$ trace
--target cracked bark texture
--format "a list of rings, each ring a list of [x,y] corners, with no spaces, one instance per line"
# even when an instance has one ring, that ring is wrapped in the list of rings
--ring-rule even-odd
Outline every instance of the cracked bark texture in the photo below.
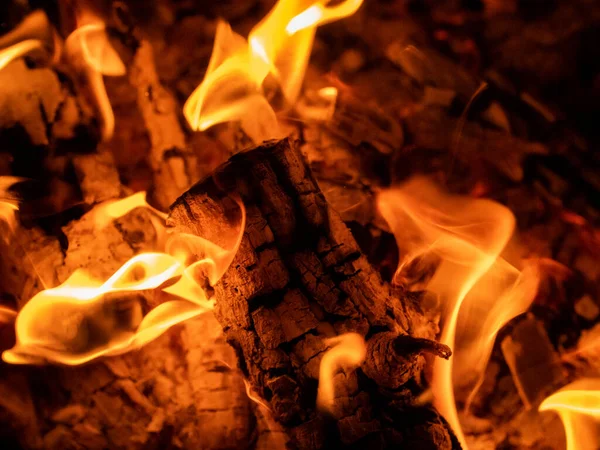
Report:
[[[168,223],[175,231],[196,234],[223,246],[233,216],[240,214],[234,196],[240,196],[246,208],[247,224],[239,250],[228,271],[214,287],[215,313],[238,356],[240,367],[254,389],[269,406],[276,420],[284,426],[292,448],[313,449],[337,447],[360,448],[459,448],[450,429],[433,410],[414,406],[414,399],[426,352],[448,358],[450,350],[432,342],[438,327],[426,319],[413,300],[393,296],[390,289],[368,262],[337,213],[328,206],[296,144],[289,139],[264,143],[258,148],[235,155],[209,178],[195,185],[172,205]],[[368,351],[362,367],[358,371],[337,374],[334,379],[336,399],[332,414],[319,413],[315,404],[320,361],[327,349],[325,339],[347,332],[357,332],[366,338]]]

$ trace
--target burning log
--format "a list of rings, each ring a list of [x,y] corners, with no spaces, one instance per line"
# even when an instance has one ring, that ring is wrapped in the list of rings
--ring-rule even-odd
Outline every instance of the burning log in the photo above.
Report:
[[[195,185],[172,205],[168,222],[176,231],[200,236],[218,244],[229,217],[237,207],[231,196],[240,196],[246,208],[247,226],[240,248],[229,270],[213,288],[216,301],[215,314],[224,329],[228,341],[237,352],[240,367],[252,387],[269,407],[297,448],[321,448],[339,445],[376,445],[383,448],[395,446],[444,449],[459,448],[450,429],[434,411],[416,407],[414,403],[418,379],[425,362],[424,353],[449,358],[449,349],[432,341],[438,328],[420,312],[419,306],[408,298],[396,298],[368,262],[337,213],[330,208],[299,151],[290,139],[267,142],[255,149],[235,155],[209,178]],[[330,349],[331,337],[355,332],[366,339],[366,358],[357,372],[334,373],[332,382],[335,392],[333,405],[315,404],[320,363]]]

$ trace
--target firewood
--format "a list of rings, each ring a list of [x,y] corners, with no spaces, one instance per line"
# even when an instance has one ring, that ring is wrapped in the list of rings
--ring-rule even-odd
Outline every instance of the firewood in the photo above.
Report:
[[[226,343],[220,325],[210,312],[172,329],[140,350],[74,367],[51,366],[33,367],[10,366],[0,362],[3,375],[0,379],[0,438],[29,449],[113,448],[132,449],[157,448],[238,449],[248,448],[253,444],[256,425],[252,403],[247,396],[241,375],[234,367],[234,351]],[[84,269],[99,279],[105,279],[136,253],[155,250],[157,236],[147,210],[136,209],[98,231],[88,215],[74,220],[62,228],[60,239],[45,232],[40,228],[18,229],[16,235],[1,243],[0,288],[3,299],[12,298],[17,308],[46,286],[55,286],[62,282],[77,268]],[[154,307],[161,298],[150,292],[142,292],[143,308]],[[2,351],[10,346],[2,342]]]
[[[374,445],[378,448],[409,448],[417,442],[410,437],[418,435],[419,448],[457,448],[450,430],[433,410],[421,415],[414,406],[413,383],[425,364],[424,352],[448,358],[450,350],[433,342],[437,326],[428,321],[413,300],[393,297],[390,288],[370,265],[336,212],[330,208],[295,143],[286,139],[267,142],[255,149],[235,155],[209,178],[195,185],[172,205],[168,222],[175,232],[191,233],[218,243],[237,204],[230,196],[240,196],[246,209],[247,225],[240,248],[229,270],[213,288],[216,301],[215,314],[224,329],[228,342],[236,349],[241,369],[253,388],[272,410],[276,420],[282,425],[296,448],[315,448]],[[359,371],[335,376],[337,402],[329,414],[318,412],[315,401],[320,359],[328,349],[324,339],[353,331],[367,338],[367,356]]]
[[[150,42],[142,36],[140,30],[128,22],[130,18],[124,6],[119,4],[115,26],[115,30],[124,45],[120,45],[120,54],[128,69],[128,82],[135,92],[136,103],[148,136],[150,146],[146,161],[152,170],[153,178],[152,197],[158,207],[165,209],[186,189],[197,180],[198,175],[197,158],[186,142],[186,138],[179,120],[178,105],[172,94],[161,84],[154,60],[155,56]],[[126,114],[132,114],[128,110]]]

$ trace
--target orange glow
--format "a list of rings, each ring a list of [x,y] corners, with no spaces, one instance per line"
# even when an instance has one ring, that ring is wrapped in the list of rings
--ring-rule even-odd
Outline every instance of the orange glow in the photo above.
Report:
[[[44,50],[42,42],[36,39],[28,39],[1,50],[0,53],[0,70],[10,63],[12,61],[34,51],[42,51]]]
[[[325,344],[332,347],[323,355],[320,366],[319,377],[319,383],[317,397],[317,406],[322,410],[331,411],[335,401],[334,376],[339,369],[349,370],[354,369],[362,363],[366,356],[366,347],[365,342],[362,336],[356,333],[348,333],[336,337],[325,340]]]
[[[0,306],[0,323],[10,323],[14,322],[14,321],[17,316],[17,312],[9,308],[2,306]]]
[[[333,7],[328,7],[322,3],[318,3],[308,8],[293,18],[286,27],[286,32],[291,35],[299,31],[310,27],[314,27],[350,16],[356,12],[362,4],[362,0],[346,0]]]
[[[296,106],[296,110],[303,119],[327,122],[334,116],[338,93],[337,88],[330,86],[315,91],[307,90]]]
[[[342,18],[354,13],[362,4],[362,0],[346,0],[333,7],[327,7],[323,4],[304,0],[280,0],[263,20],[252,29],[247,40],[232,30],[226,22],[218,23],[212,56],[204,79],[188,99],[184,107],[184,114],[193,130],[204,130],[218,123],[240,121],[245,132],[256,142],[275,137],[279,134],[276,116],[263,91],[263,83],[269,74],[278,81],[285,98],[290,105],[294,105],[300,92],[313,43],[316,27],[321,24]]]
[[[33,297],[21,310],[16,320],[17,343],[14,348],[3,353],[4,361],[17,364],[39,363],[45,360],[71,365],[82,364],[99,356],[119,354],[140,346],[157,336],[148,329],[147,323],[156,324],[152,312],[142,320],[140,298],[124,294],[155,288],[176,276],[181,275],[183,267],[176,259],[169,255],[157,253],[147,253],[134,256],[103,284],[80,270],[76,271],[60,286],[42,291]]]
[[[245,209],[239,200],[241,222],[238,230],[230,236],[231,248],[225,249],[199,237],[185,234],[172,234],[166,244],[166,248],[174,253],[145,253],[134,256],[104,282],[92,278],[84,270],[77,270],[60,286],[42,291],[29,300],[17,315],[15,326],[17,339],[16,345],[2,354],[4,362],[16,364],[38,364],[49,362],[71,365],[82,364],[102,356],[117,355],[140,347],[160,336],[171,326],[210,310],[215,306],[203,286],[201,274],[213,285],[223,276],[238,250],[245,228]],[[127,198],[100,205],[90,213],[101,225],[107,223],[104,214],[113,220],[140,206],[149,208],[144,199],[144,192]],[[138,292],[158,289],[168,283],[172,283],[161,291],[178,299],[165,301],[143,316],[143,297]]]
[[[127,214],[136,208],[141,207],[149,209],[161,219],[166,221],[166,214],[154,208],[147,203],[146,198],[146,192],[140,191],[126,198],[106,201],[94,207],[91,212],[93,216],[96,228],[100,230],[114,220]]]
[[[29,14],[14,28],[0,37],[0,70],[12,61],[23,56],[31,53],[40,54],[45,62],[49,62],[52,52],[55,56],[59,52],[57,40],[57,36],[45,13],[39,9]]]
[[[16,224],[15,211],[18,211],[18,205],[16,199],[9,193],[9,189],[15,184],[24,180],[24,178],[9,176],[0,176],[0,220],[5,222],[11,231],[14,231]],[[5,241],[8,236],[4,236]]]
[[[401,258],[394,282],[406,282],[410,277],[410,271],[433,254],[440,261],[427,285],[427,290],[437,295],[444,307],[441,342],[452,348],[455,357],[449,360],[437,359],[434,364],[431,386],[435,405],[453,427],[462,445],[466,448],[455,405],[453,379],[472,386],[471,393],[475,390],[487,364],[497,332],[510,319],[526,310],[533,300],[537,287],[537,271],[531,267],[521,272],[499,256],[511,237],[515,224],[513,214],[502,205],[489,200],[448,195],[424,177],[416,177],[399,187],[383,191],[378,197],[378,208],[395,235],[400,251]]]
[[[597,432],[600,419],[600,379],[587,379],[578,380],[568,385],[546,398],[539,407],[539,411],[547,411],[552,410],[558,413],[564,425],[567,443],[567,450],[585,450],[597,447],[600,437]]]
[[[111,45],[103,22],[86,10],[76,10],[77,28],[67,38],[65,42],[65,50],[66,58],[76,71],[83,75],[101,119],[102,129],[102,139],[107,140],[111,138],[114,130],[114,115],[104,85],[103,76],[120,76],[126,74],[126,68],[117,53]]]

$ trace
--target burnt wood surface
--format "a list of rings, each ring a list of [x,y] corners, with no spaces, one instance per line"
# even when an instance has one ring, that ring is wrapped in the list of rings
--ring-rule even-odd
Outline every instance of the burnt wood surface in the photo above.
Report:
[[[193,187],[172,205],[168,223],[175,231],[195,234],[222,245],[229,220],[239,207],[232,197],[239,195],[246,209],[247,223],[240,249],[228,271],[214,287],[215,313],[238,357],[241,369],[253,388],[272,410],[276,420],[283,424],[294,448],[312,449],[341,447],[356,448],[457,448],[450,430],[435,412],[414,405],[426,353],[449,358],[449,349],[434,342],[437,325],[428,321],[416,302],[406,297],[396,297],[363,255],[349,230],[334,210],[328,206],[295,142],[286,139],[264,143],[258,148],[235,155],[211,176]],[[319,413],[315,404],[320,360],[328,348],[324,340],[348,332],[357,332],[367,339],[367,356],[360,370],[335,375],[336,401],[331,413]]]

